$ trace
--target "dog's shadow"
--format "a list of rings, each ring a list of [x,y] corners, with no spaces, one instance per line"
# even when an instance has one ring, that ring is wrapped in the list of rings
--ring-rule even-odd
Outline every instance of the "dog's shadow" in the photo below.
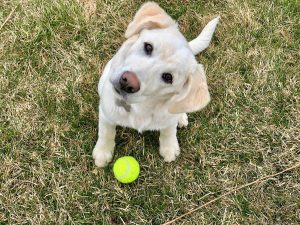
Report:
[[[148,154],[158,154],[159,142],[159,131],[146,131],[142,133],[140,133],[133,129],[129,128],[119,127],[118,125],[117,129],[116,138],[115,140],[116,144],[115,149],[114,158],[123,157],[121,156],[129,155],[133,156],[137,158],[143,158]]]

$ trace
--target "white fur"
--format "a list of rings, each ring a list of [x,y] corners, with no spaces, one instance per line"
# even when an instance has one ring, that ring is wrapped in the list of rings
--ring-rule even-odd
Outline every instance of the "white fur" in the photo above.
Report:
[[[93,157],[97,166],[102,167],[111,161],[113,152],[115,145],[114,141],[116,132],[115,129],[117,125],[133,128],[141,132],[147,130],[160,130],[160,134],[159,141],[160,145],[159,152],[166,162],[172,162],[179,154],[179,147],[176,135],[177,125],[181,126],[187,126],[188,122],[186,113],[171,114],[168,109],[173,98],[181,92],[189,74],[194,71],[198,64],[188,43],[175,25],[167,28],[161,29],[144,30],[137,36],[127,40],[113,58],[106,65],[98,86],[98,91],[101,98],[101,103],[99,106],[99,130],[97,143],[93,151]],[[140,82],[140,90],[136,93],[123,96],[119,95],[114,89],[113,84],[119,81],[121,74],[125,71],[133,71],[137,76]],[[172,85],[164,83],[161,78],[161,73],[168,72],[173,74],[174,80]],[[155,47],[152,56],[145,55],[143,48],[143,42],[149,42]],[[130,111],[116,104],[117,101],[123,101],[130,107]]]
[[[210,21],[204,28],[197,38],[189,42],[189,45],[192,50],[192,52],[196,55],[203,51],[204,50],[208,47],[210,43],[214,32],[219,21],[220,17],[216,17],[216,18]]]

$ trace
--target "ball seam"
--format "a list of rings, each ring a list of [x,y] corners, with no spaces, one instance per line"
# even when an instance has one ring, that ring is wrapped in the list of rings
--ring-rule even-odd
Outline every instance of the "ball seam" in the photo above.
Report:
[[[121,176],[117,176],[118,179],[121,179],[125,177],[129,174],[130,170],[130,164],[128,160],[129,159],[124,158],[126,159],[124,159],[126,163],[126,169],[125,173]]]

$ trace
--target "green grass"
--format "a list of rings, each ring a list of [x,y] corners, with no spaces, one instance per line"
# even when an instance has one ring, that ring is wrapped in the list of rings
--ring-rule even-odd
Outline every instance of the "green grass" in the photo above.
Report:
[[[137,182],[129,185],[120,184],[113,177],[111,163],[106,169],[99,169],[94,166],[91,154],[97,135],[97,110],[98,105],[97,82],[104,65],[114,54],[124,40],[124,30],[142,1],[123,1],[83,0],[77,1],[49,0],[31,0],[17,1],[1,0],[0,5],[0,26],[15,6],[19,4],[13,15],[0,31],[0,218],[1,224],[161,224],[182,214],[235,187],[291,166],[300,161],[300,91],[299,87],[300,73],[300,29],[299,24],[300,4],[298,0],[257,1],[251,0],[229,1],[172,1],[162,0],[158,2],[173,18],[179,21],[180,28],[189,40],[195,37],[207,22],[216,15],[221,15],[221,20],[210,48],[199,56],[198,60],[205,65],[213,102],[204,110],[189,115],[189,127],[178,131],[178,137],[182,152],[177,161],[169,164],[164,163],[158,152],[158,132],[147,132],[140,134],[130,129],[118,128],[117,145],[114,159],[124,155],[133,155],[141,163],[141,174]],[[268,181],[246,188],[180,220],[177,224],[300,224],[300,170],[298,169]]]

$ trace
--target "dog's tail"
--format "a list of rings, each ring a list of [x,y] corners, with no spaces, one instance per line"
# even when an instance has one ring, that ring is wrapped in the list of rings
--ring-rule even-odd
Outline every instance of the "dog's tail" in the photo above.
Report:
[[[195,56],[204,50],[208,47],[210,43],[214,32],[219,21],[220,17],[219,16],[209,22],[204,28],[197,38],[189,42],[189,45],[193,52]]]

